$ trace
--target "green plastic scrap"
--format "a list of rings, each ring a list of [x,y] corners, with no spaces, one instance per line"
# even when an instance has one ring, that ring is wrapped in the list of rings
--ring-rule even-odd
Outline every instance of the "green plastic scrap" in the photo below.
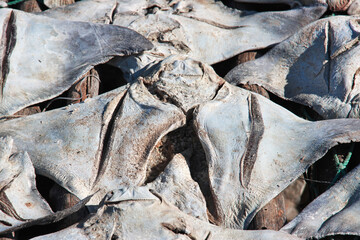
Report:
[[[340,178],[346,174],[347,173],[346,169],[349,162],[351,158],[354,148],[355,143],[351,143],[350,149],[344,161],[342,162],[340,162],[340,161],[337,154],[334,154],[334,158],[336,166],[337,172],[333,180],[332,181],[332,185]]]

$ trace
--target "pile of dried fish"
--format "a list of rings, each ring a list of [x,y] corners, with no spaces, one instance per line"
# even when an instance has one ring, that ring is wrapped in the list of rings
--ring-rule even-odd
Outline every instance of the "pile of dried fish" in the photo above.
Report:
[[[359,46],[360,32],[359,1],[330,1],[248,0],[244,1],[188,0],[84,0],[61,6],[65,1],[48,0],[41,3],[34,0],[14,5],[19,9],[37,12],[32,13],[6,8],[0,9],[1,31],[0,98],[0,235],[7,239],[307,239],[341,235],[360,236],[360,197],[359,159],[349,160],[360,157],[356,147],[360,141],[360,71]],[[346,159],[336,153],[337,173],[326,190],[318,193],[294,219],[285,220],[284,205],[277,213],[278,227],[255,227],[256,221],[263,212],[277,198],[283,197],[283,192],[292,188],[292,184],[313,168],[315,163],[326,159],[336,146],[352,146]],[[329,16],[338,10],[354,16]],[[280,8],[276,11],[258,10],[260,6]],[[300,199],[305,189],[292,194]],[[251,56],[251,61],[245,62],[243,56]],[[41,186],[43,181],[47,182],[47,191]],[[12,2],[4,2],[2,6],[10,6]]]

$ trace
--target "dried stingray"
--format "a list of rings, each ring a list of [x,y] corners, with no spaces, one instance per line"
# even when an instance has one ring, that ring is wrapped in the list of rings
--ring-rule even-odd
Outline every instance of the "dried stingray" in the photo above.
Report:
[[[317,198],[304,209],[296,218],[281,229],[282,230],[302,238],[322,238],[331,235],[355,235],[360,236],[360,221],[359,217],[360,211],[360,181],[359,177],[360,173],[360,164],[358,167],[350,172],[332,187]]]
[[[282,239],[287,240],[300,239],[284,232],[278,232],[269,230],[255,231],[249,231],[226,229],[213,225],[188,215],[182,212],[157,193],[144,187],[139,187],[126,190],[121,189],[114,192],[105,199],[105,205],[99,208],[96,215],[84,222],[58,232],[34,238],[34,240],[47,239],[60,239],[63,235],[75,240],[86,239],[187,239],[237,239],[241,240],[254,239]]]
[[[3,30],[1,40],[3,46],[0,55],[2,60],[0,86],[0,115],[12,114],[25,107],[51,98],[62,93],[78,80],[95,65],[108,61],[114,56],[123,56],[137,53],[151,48],[152,44],[143,37],[132,30],[115,26],[104,25],[82,22],[62,21],[8,9],[0,9],[0,19]]]
[[[119,0],[116,5],[107,1],[102,2],[109,7],[102,6],[99,10],[92,14],[95,18],[91,19],[84,14],[74,14],[80,12],[93,2],[99,5],[99,2],[89,0],[66,7],[52,9],[44,12],[45,15],[57,18],[70,18],[74,20],[91,20],[95,22],[102,20],[107,23],[111,20],[112,24],[130,28],[142,34],[154,44],[155,48],[138,56],[115,60],[111,63],[122,69],[127,79],[131,79],[130,75],[153,61],[162,59],[173,54],[185,54],[190,57],[208,64],[213,64],[231,57],[248,50],[264,48],[282,41],[304,26],[317,19],[324,13],[327,7],[321,6],[306,7],[280,12],[252,13],[244,12],[226,7],[219,1],[212,0],[200,1],[191,0],[177,1],[133,1],[134,3]]]
[[[21,151],[28,151],[37,172],[52,179],[78,197],[83,198],[98,190],[98,194],[91,199],[90,204],[98,203],[103,194],[120,186],[138,185],[143,184],[146,173],[147,159],[152,149],[161,137],[185,123],[185,116],[182,111],[173,105],[159,101],[150,94],[141,82],[133,84],[129,87],[123,87],[93,99],[64,108],[22,118],[0,122],[0,136],[12,136],[16,145]]]
[[[360,118],[359,104],[360,94],[360,63],[359,59],[360,51],[359,39],[360,35],[360,18],[354,17],[338,16],[320,20],[306,27],[285,41],[276,46],[261,58],[237,66],[226,75],[225,79],[234,84],[257,84],[283,98],[309,106],[325,118]]]
[[[0,232],[22,224],[28,220],[40,218],[52,213],[50,206],[47,203],[40,195],[36,188],[35,177],[35,172],[28,154],[25,152],[18,152],[11,137],[1,137],[0,140],[1,143],[0,148]]]
[[[205,199],[201,192],[199,185],[193,180],[191,176],[189,167],[186,160],[182,154],[176,154],[169,164],[161,174],[154,181],[147,185],[148,189],[153,189],[164,197],[172,204],[179,208],[183,212],[199,219],[203,220],[208,221]]]
[[[195,124],[199,136],[207,155],[210,183],[216,208],[216,216],[219,223],[226,227],[246,229],[257,211],[295,180],[312,164],[321,157],[332,147],[340,143],[346,143],[360,140],[360,120],[354,119],[340,119],[312,122],[307,121],[296,116],[282,107],[259,95],[225,83],[213,100],[199,106],[195,113],[196,120]]]

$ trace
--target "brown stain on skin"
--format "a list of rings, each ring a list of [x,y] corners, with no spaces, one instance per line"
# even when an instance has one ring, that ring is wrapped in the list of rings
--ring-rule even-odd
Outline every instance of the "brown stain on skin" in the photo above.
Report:
[[[31,208],[32,207],[32,203],[29,202],[25,203],[25,205],[26,207]]]

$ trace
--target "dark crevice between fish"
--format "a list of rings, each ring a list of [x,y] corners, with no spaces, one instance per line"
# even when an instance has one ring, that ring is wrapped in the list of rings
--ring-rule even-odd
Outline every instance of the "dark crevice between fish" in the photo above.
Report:
[[[2,51],[1,53],[0,72],[0,98],[3,98],[3,91],[6,83],[6,79],[9,72],[9,66],[10,62],[9,59],[11,55],[12,51],[15,46],[16,42],[16,19],[15,15],[13,11],[10,11],[8,15],[5,19],[4,22],[1,39],[0,43]]]
[[[325,31],[326,31],[327,38],[327,42],[323,44],[326,45],[327,52],[326,53],[326,57],[327,63],[325,66],[325,73],[327,81],[326,81],[328,93],[329,95],[331,91],[331,84],[332,66],[332,61],[331,54],[332,50],[331,48],[333,35],[332,37],[332,30],[331,23],[329,22],[327,22]]]
[[[37,104],[40,108],[42,112],[56,109],[64,107],[68,105],[80,102],[87,98],[91,97],[108,92],[115,89],[127,84],[126,80],[124,79],[123,74],[121,70],[115,67],[111,66],[107,64],[101,64],[94,67],[98,75],[91,74],[87,76],[85,75],[70,88],[59,96],[56,97],[47,101],[42,102]],[[73,91],[74,86],[80,82],[87,79],[84,79],[88,77],[93,77],[98,81],[100,82],[99,91],[96,93],[91,93],[90,96],[84,96],[74,97],[70,96],[74,96]],[[91,70],[87,73],[91,73]],[[86,84],[86,88],[89,86]],[[87,88],[84,92],[87,92]]]
[[[240,64],[251,60],[256,59],[262,56],[271,49],[269,48],[264,48],[266,49],[261,49],[257,50],[244,52],[223,61],[213,64],[212,66],[215,71],[220,77],[224,78],[227,73],[238,65]]]
[[[116,240],[120,239],[119,236],[118,236],[115,234],[111,236],[111,240]]]
[[[281,229],[284,225],[286,221],[285,208],[285,203],[284,194],[281,192],[261,209],[260,209],[254,217],[249,225],[248,230],[275,230],[277,231]]]
[[[352,235],[332,235],[334,236],[329,236],[321,238],[317,239],[319,238],[310,238],[310,240],[317,240],[315,239],[322,240],[360,240],[360,236]]]
[[[283,4],[279,3],[275,4],[275,3],[268,4],[264,3],[258,4],[254,3],[236,2],[233,0],[221,0],[225,6],[241,10],[248,11],[264,12],[269,11],[284,11],[292,9],[290,8],[292,7],[287,4]],[[300,6],[300,4],[298,4],[294,3],[294,7]]]
[[[324,14],[320,17],[320,19],[325,18],[336,16],[349,16],[347,12],[345,11],[339,11],[335,12],[333,11],[328,8]]]
[[[171,135],[171,133],[169,133],[162,138],[153,149],[149,155],[146,172],[146,179],[144,183],[145,184],[149,183],[155,180],[164,170],[174,156],[174,146],[173,144],[174,140]]]
[[[44,11],[50,9],[45,5],[43,0],[38,0],[36,1],[41,11]],[[23,10],[22,7],[22,6],[24,2],[19,2],[19,3],[9,6],[9,7],[14,9]]]
[[[154,14],[161,9],[161,6],[156,4],[152,4],[154,5],[149,6],[143,10],[145,11],[144,15],[147,16],[153,14]]]
[[[319,114],[309,107],[301,104],[283,99],[270,92],[268,92],[271,101],[281,106],[299,117],[310,121],[314,121],[323,120],[324,118],[319,115]]]
[[[208,211],[209,221],[214,224],[220,225],[220,215],[217,210],[215,202],[216,202],[215,196],[211,190],[209,174],[205,152],[196,133],[193,123],[192,114],[194,109],[188,110],[187,119],[187,123],[186,125],[171,132],[164,136],[152,151],[149,158],[145,184],[154,181],[163,171],[172,159],[175,154],[182,153],[187,160],[193,180],[197,182],[205,198]]]
[[[337,173],[337,167],[334,158],[334,156],[336,153],[341,163],[344,161],[349,152],[352,143],[348,143],[346,144],[340,144],[332,148],[320,159],[311,166],[310,166],[305,175],[308,180],[306,180],[309,186],[310,196],[311,200],[313,200],[328,189],[336,183],[333,181]],[[350,171],[360,164],[360,143],[354,143],[352,155],[348,164],[346,167],[346,172]],[[341,176],[337,181],[342,177]],[[315,180],[317,181],[310,181]]]
[[[145,184],[149,183],[153,181],[163,172],[166,167],[177,153],[183,154],[186,159],[193,153],[193,148],[191,142],[192,137],[191,135],[193,131],[192,129],[189,129],[189,123],[192,118],[192,116],[194,109],[190,109],[186,116],[187,120],[187,124],[183,127],[177,129],[169,133],[162,138],[153,149],[149,155],[147,167]]]
[[[67,92],[65,92],[60,95],[54,98],[37,104],[40,108],[42,113],[43,112],[48,111],[64,107],[68,105]]]
[[[101,64],[96,66],[95,65],[95,69],[98,73],[101,81],[99,94],[103,94],[104,93],[115,89],[125,85],[127,84],[127,82],[123,76],[123,72],[118,68],[112,66],[108,64]]]
[[[30,222],[23,228],[15,231],[15,238],[19,240],[28,239],[62,230],[83,219],[87,216],[89,212],[85,206],[82,206],[73,213],[67,216],[60,221],[54,220],[54,217],[49,217],[49,219],[35,220]],[[39,192],[42,196],[48,203],[54,212],[58,212],[64,210],[69,211],[71,207],[73,207],[81,201],[78,198],[70,193],[66,190],[48,178],[40,175],[36,175],[36,185]],[[72,198],[71,202],[68,200]]]

